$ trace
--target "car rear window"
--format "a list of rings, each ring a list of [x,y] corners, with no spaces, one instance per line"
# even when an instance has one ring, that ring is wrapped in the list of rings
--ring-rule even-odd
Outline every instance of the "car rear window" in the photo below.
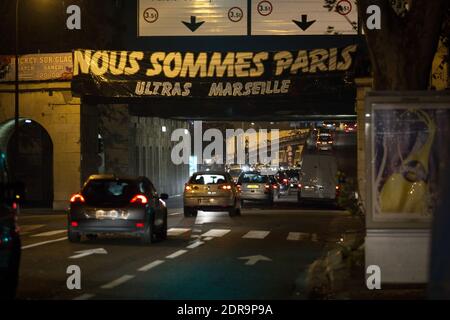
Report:
[[[225,176],[226,175],[215,174],[196,174],[190,179],[189,183],[192,184],[206,185],[215,184],[220,184],[228,182]]]
[[[241,183],[267,183],[268,181],[268,176],[265,176],[258,174],[247,173],[241,176]]]
[[[319,139],[319,141],[331,141],[331,137],[329,136],[320,136]]]
[[[95,204],[106,203],[119,203],[126,202],[130,201],[133,196],[140,192],[139,187],[137,182],[133,180],[116,179],[112,180],[102,179],[96,180],[90,180],[84,188],[83,187],[82,193],[87,203]]]

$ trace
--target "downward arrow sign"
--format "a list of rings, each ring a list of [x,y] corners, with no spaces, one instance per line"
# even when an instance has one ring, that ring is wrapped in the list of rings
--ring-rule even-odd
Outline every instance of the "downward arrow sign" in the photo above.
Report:
[[[76,259],[80,258],[94,254],[107,254],[107,252],[105,249],[101,248],[97,248],[95,249],[91,249],[78,251],[74,252],[79,254],[71,256],[70,255],[69,259]]]
[[[255,255],[253,256],[241,257],[237,259],[245,260],[249,260],[244,264],[247,265],[254,265],[259,261],[271,261],[273,260],[269,258],[261,255]]]
[[[206,21],[201,21],[197,22],[196,20],[196,16],[191,16],[190,18],[190,22],[182,21],[183,24],[193,32],[194,32]]]
[[[304,13],[301,17],[301,21],[293,20],[292,21],[300,28],[304,31],[306,31],[316,20],[307,21],[307,15],[305,14]]]

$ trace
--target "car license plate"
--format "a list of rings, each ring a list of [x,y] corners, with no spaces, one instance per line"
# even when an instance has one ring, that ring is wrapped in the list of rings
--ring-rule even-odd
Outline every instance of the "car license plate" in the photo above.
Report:
[[[213,201],[213,199],[202,199],[199,201],[200,205],[208,205],[212,203]]]
[[[118,218],[119,216],[119,212],[115,210],[107,210],[109,211],[101,210],[97,210],[96,213],[96,218],[98,219],[113,218],[111,219]]]
[[[248,185],[247,188],[250,189],[258,189],[259,187],[259,185]]]

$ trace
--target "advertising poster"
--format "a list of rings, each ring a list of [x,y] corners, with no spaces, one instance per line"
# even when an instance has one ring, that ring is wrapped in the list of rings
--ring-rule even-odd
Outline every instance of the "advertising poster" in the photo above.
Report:
[[[371,198],[373,221],[392,222],[429,223],[436,205],[439,198],[439,186],[442,178],[440,174],[448,163],[449,155],[449,149],[450,105],[445,103],[423,103],[373,103],[372,112],[365,115],[370,120],[371,153],[372,153],[370,170],[372,194]]]

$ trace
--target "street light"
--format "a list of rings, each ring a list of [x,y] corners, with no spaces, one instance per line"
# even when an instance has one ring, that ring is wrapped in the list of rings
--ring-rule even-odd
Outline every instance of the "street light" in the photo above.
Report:
[[[13,159],[16,166],[18,162],[19,146],[19,4],[20,0],[16,0],[15,15],[15,102],[14,121],[15,133],[16,135],[14,143],[14,152],[13,152],[15,159]],[[16,179],[17,173],[14,169],[14,175],[15,175],[14,179]]]

